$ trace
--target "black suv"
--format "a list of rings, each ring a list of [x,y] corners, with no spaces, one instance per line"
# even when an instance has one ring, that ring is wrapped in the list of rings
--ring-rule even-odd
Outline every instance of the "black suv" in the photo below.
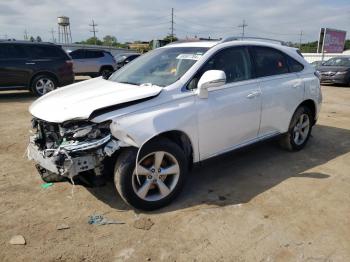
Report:
[[[74,82],[74,76],[71,59],[60,46],[49,43],[45,43],[13,41],[0,41],[0,90],[24,89],[28,89],[37,95],[40,96],[58,87],[70,84]]]

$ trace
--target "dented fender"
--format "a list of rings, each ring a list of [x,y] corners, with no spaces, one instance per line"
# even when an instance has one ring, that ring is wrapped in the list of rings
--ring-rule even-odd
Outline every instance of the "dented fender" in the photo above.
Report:
[[[113,119],[110,128],[112,136],[125,143],[139,148],[154,137],[160,134],[171,131],[181,131],[187,135],[193,147],[193,159],[195,162],[199,161],[198,142],[198,135],[197,117],[196,112],[193,111],[193,103],[195,103],[195,99],[193,95],[186,94],[181,96],[177,99],[149,108],[132,113],[122,117]]]

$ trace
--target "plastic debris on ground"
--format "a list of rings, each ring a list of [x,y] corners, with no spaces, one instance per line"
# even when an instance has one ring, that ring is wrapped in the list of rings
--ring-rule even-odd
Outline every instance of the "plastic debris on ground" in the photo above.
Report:
[[[43,183],[45,184],[41,184],[41,188],[45,189],[50,187],[53,186],[53,183]]]
[[[108,219],[101,215],[97,214],[95,215],[89,216],[88,223],[88,224],[93,225],[100,225],[117,224],[125,224],[125,222],[121,221],[114,220]]]

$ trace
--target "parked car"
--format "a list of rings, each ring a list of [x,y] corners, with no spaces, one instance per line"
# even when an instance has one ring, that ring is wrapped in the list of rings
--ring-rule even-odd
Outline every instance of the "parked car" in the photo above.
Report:
[[[72,68],[72,60],[59,45],[48,43],[43,43],[20,41],[0,41],[0,90],[27,89],[40,96],[49,92],[61,86],[65,86],[74,82],[74,74]]]
[[[102,50],[82,49],[78,49],[68,53],[72,58],[74,63],[73,66],[74,73],[77,75],[87,75],[92,77],[101,76],[109,76],[117,69],[117,65],[115,60],[111,53],[107,51]]]
[[[318,74],[319,72],[320,76],[321,83],[330,84],[341,84],[350,86],[350,56],[339,56],[330,59],[317,68]]]
[[[141,55],[142,54],[136,53],[122,53],[124,54],[120,54],[116,56],[115,55],[115,59],[117,64],[117,69],[119,69]]]
[[[306,144],[318,117],[322,98],[319,81],[314,68],[298,54],[296,49],[262,41],[240,41],[229,38],[219,42],[202,42],[176,43],[151,51],[116,72],[109,79],[98,78],[78,83],[50,93],[34,102],[29,109],[33,119],[34,134],[28,147],[28,156],[40,166],[39,173],[47,182],[65,177],[85,176],[94,172],[97,178],[111,164],[114,168],[114,181],[117,191],[127,203],[138,209],[151,210],[165,206],[176,197],[183,187],[189,171],[194,164],[235,149],[280,135],[281,145],[292,151],[301,150]]]
[[[321,61],[314,61],[310,63],[313,67],[317,69],[318,67],[322,65],[323,62]]]

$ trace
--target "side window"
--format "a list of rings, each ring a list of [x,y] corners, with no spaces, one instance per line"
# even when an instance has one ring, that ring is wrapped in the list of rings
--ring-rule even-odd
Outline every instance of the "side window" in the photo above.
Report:
[[[0,59],[16,59],[25,58],[26,56],[24,51],[23,48],[19,45],[2,44],[1,46],[0,44]]]
[[[287,64],[285,57],[285,55],[281,52],[272,48],[264,47],[253,47],[255,60],[256,69],[256,73],[258,77],[270,76],[275,75],[284,74],[289,72]]]
[[[247,80],[252,78],[252,68],[250,58],[248,51],[245,47],[234,47],[230,48],[227,48],[218,52],[202,67],[189,84],[188,89],[193,89],[197,88],[197,85],[200,78],[206,71],[211,70],[221,70],[225,72],[226,76],[226,83],[230,83],[240,81]]]
[[[289,71],[292,72],[299,72],[303,70],[304,68],[304,66],[300,63],[291,57],[289,56],[287,56],[287,62],[289,67]]]
[[[102,51],[86,51],[86,58],[90,59],[95,58],[99,58],[104,56]]]
[[[35,59],[46,58],[57,58],[62,56],[62,54],[59,49],[53,46],[35,45],[26,45],[25,48],[27,52],[30,57]]]
[[[85,57],[85,51],[83,50],[75,50],[77,51],[72,51],[70,54],[70,55],[72,58],[73,59],[84,59]]]

